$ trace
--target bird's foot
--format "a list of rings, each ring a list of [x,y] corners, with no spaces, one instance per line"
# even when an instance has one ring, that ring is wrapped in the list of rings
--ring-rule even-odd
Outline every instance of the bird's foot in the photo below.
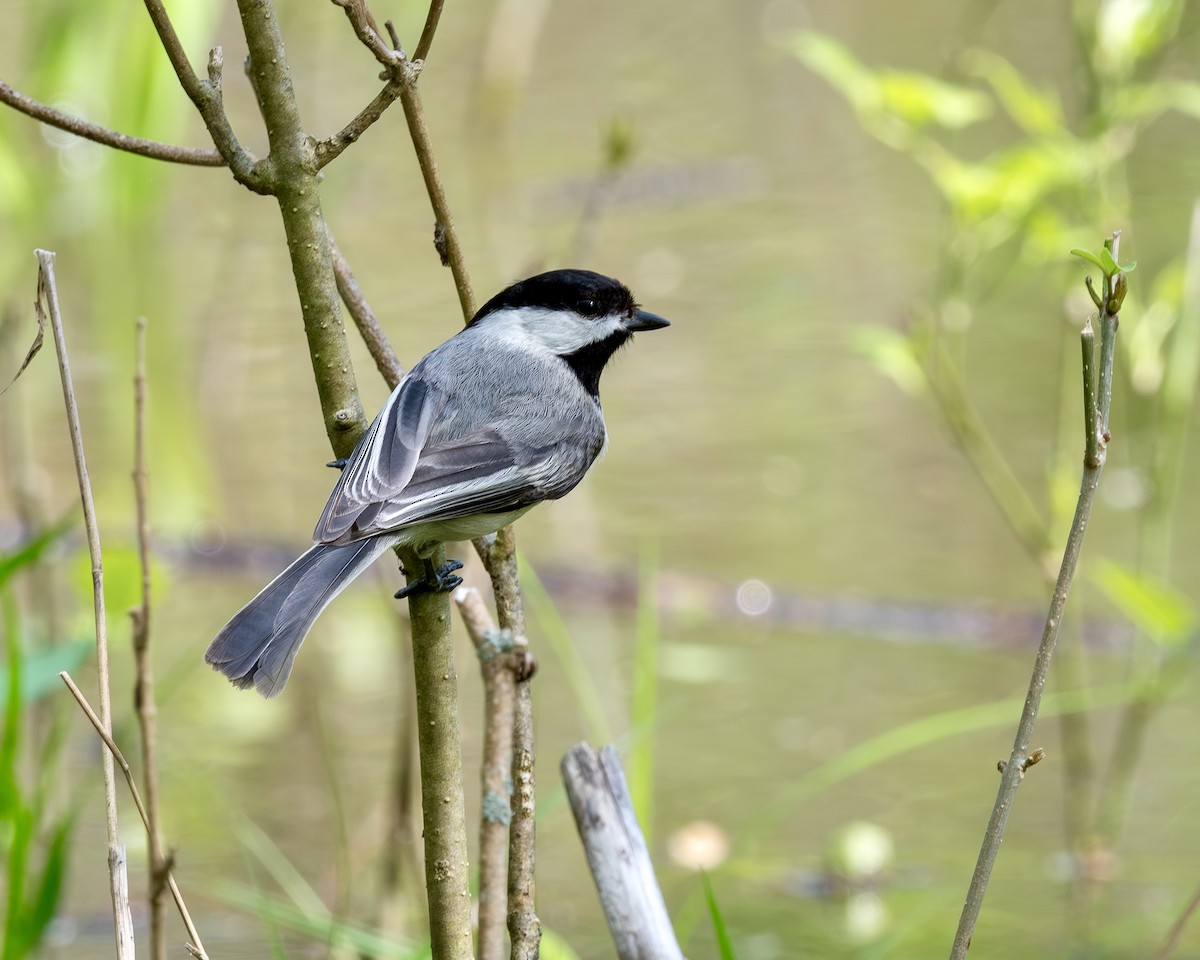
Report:
[[[325,465],[328,467],[335,468],[341,470],[345,468],[348,462],[347,458],[340,458],[329,462]]]
[[[450,592],[462,584],[463,580],[452,572],[462,568],[462,561],[450,560],[436,569],[429,560],[424,560],[425,572],[417,579],[412,581],[395,593],[395,599],[404,599],[423,592]]]

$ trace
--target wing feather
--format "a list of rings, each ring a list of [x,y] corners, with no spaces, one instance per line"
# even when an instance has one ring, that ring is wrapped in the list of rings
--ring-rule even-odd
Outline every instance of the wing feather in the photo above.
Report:
[[[409,482],[437,418],[448,401],[447,394],[429,381],[409,374],[396,388],[349,458],[316,526],[313,537],[316,542],[331,543],[360,537],[352,534],[363,512],[399,496]]]

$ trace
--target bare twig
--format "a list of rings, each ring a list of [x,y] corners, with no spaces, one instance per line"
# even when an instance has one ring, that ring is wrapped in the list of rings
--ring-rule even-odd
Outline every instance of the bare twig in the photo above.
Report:
[[[501,960],[505,955],[505,936],[507,908],[507,854],[511,819],[513,734],[517,680],[513,657],[516,640],[510,631],[497,629],[477,590],[463,587],[455,592],[454,600],[479,658],[484,687],[484,727],[481,772],[482,812],[480,830],[478,904],[478,949],[480,960]]]
[[[384,68],[385,86],[367,106],[338,133],[315,145],[319,165],[324,166],[338,156],[352,143],[356,142],[369,127],[379,119],[390,105],[399,97],[405,88],[415,83],[422,65],[407,58],[398,43],[389,47],[364,0],[331,0],[335,5],[342,8],[360,40]]]
[[[141,580],[141,604],[130,612],[136,676],[134,700],[140,735],[146,803],[146,821],[150,866],[149,898],[151,930],[151,953],[155,960],[166,960],[166,864],[159,813],[156,725],[156,706],[153,668],[150,656],[150,597],[149,522],[145,437],[146,431],[146,319],[139,317],[136,328],[135,393],[135,435],[133,476],[137,522],[137,541]]]
[[[444,0],[431,0],[430,6],[424,26],[415,51],[412,58],[423,63],[427,58],[441,16]]]
[[[1002,771],[1000,787],[991,813],[950,953],[951,960],[963,960],[966,956],[1010,812],[1025,771],[1033,759],[1030,743],[1066,603],[1106,457],[1108,439],[1108,416],[1111,403],[1112,371],[1120,299],[1113,295],[1115,285],[1124,281],[1119,272],[1114,278],[1105,277],[1100,319],[1101,335],[1098,396],[1094,394],[1087,380],[1092,371],[1085,365],[1085,403],[1095,396],[1096,418],[1088,417],[1088,423],[1097,425],[1087,431],[1086,448],[1079,497],[1053,592],[1024,707],[1018,725],[1011,754]],[[1118,253],[1119,233],[1115,233],[1111,241],[1105,241],[1116,260]],[[1094,459],[1089,463],[1093,443],[1091,433],[1096,433]],[[1090,332],[1086,329],[1082,336],[1086,345]]]
[[[29,116],[46,124],[107,146],[153,159],[198,166],[218,167],[226,165],[220,153],[214,149],[176,146],[129,135],[95,124],[42,103],[19,92],[0,80],[0,101]]]
[[[541,923],[535,908],[535,760],[531,672],[517,686],[517,699],[513,740],[513,819],[510,829],[508,896],[508,922],[512,960],[538,960],[541,935]]]
[[[364,294],[328,227],[327,232],[337,289],[380,373],[390,388],[394,389],[403,376],[403,368],[383,329],[366,299]]]
[[[91,561],[96,638],[101,727],[106,733],[111,731],[112,723],[107,634],[100,540],[73,384],[59,305],[54,268],[54,253],[40,249],[35,251],[39,264],[35,309],[41,323],[48,312],[55,343]],[[133,927],[127,896],[127,884],[122,876],[124,857],[120,842],[116,802],[115,773],[111,756],[104,753],[102,764],[104,783],[106,825],[117,952],[119,960],[134,957]]]
[[[239,143],[224,109],[221,78],[223,60],[221,48],[216,46],[210,53],[207,79],[201,79],[192,67],[161,0],[143,0],[162,45],[183,88],[199,112],[219,153],[237,181],[256,193],[267,194],[272,192],[272,185],[264,175],[257,159]],[[269,16],[275,17],[272,9]]]
[[[151,822],[131,768],[122,752],[82,692],[67,672],[63,671],[59,675],[89,720],[107,748],[107,756],[115,760],[122,770],[135,805],[145,828],[149,831]],[[208,959],[197,931],[171,871],[171,864],[169,858],[165,865],[167,884],[191,940],[186,946],[189,952],[200,960]]]
[[[531,681],[534,674],[534,664],[523,643],[514,648],[513,670],[517,679],[511,768],[512,794],[512,820],[509,831],[508,886],[508,924],[512,960],[537,960],[541,935],[541,924],[535,909],[535,754]],[[515,533],[511,525],[492,536],[476,539],[474,545],[491,578],[500,627],[522,642],[525,637],[525,622],[517,568]]]
[[[617,954],[621,960],[683,960],[639,825],[616,750],[610,745],[597,752],[583,742],[568,750],[561,764],[563,779]]]
[[[401,100],[411,137],[436,220],[434,236],[444,243],[445,262],[451,269],[464,318],[468,322],[474,314],[474,298],[464,256],[453,221],[424,117],[418,86],[414,83],[402,91]]]
[[[404,84],[411,81],[403,79],[390,79],[382,89],[362,111],[337,133],[326,139],[317,143],[315,149],[319,164],[322,168],[340,155],[348,147],[360,139],[362,134],[382,116],[388,107],[400,97]]]
[[[433,1],[418,48],[422,53],[411,61],[407,59],[395,35],[394,27],[388,22],[388,30],[392,37],[391,47],[383,38],[365,0],[331,0],[338,6],[342,7],[361,41],[395,79],[397,70],[407,68],[410,72],[400,86],[399,94],[414,147],[436,220],[435,234],[441,254],[444,245],[444,262],[451,268],[465,321],[469,320],[474,313],[474,301],[462,251],[457,236],[425,121],[416,79],[422,57],[431,43],[440,15],[440,2]]]
[[[407,59],[398,45],[389,46],[378,26],[365,0],[331,0],[336,5],[343,9],[360,41],[368,48],[379,63],[390,73]]]

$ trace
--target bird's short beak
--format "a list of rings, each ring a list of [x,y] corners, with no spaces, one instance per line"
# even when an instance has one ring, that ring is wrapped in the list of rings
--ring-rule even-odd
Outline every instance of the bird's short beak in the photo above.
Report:
[[[668,320],[660,316],[645,310],[638,310],[630,320],[625,323],[626,330],[633,332],[659,329],[670,325]]]

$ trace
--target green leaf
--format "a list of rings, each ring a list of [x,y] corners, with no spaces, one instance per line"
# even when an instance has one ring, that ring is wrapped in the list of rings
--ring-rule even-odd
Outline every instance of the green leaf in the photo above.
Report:
[[[736,960],[731,940],[718,904],[707,872],[701,871],[700,875],[709,912],[713,925],[719,953],[721,960]]]
[[[907,336],[890,328],[879,326],[869,326],[856,332],[854,344],[856,350],[867,358],[879,373],[890,379],[905,393],[911,396],[921,396],[926,392],[928,385],[926,374],[915,356],[911,342]]]
[[[1107,276],[1111,277],[1117,273],[1120,269],[1114,258],[1109,248],[1106,246],[1100,249],[1099,254],[1102,268]]]
[[[1169,649],[1182,646],[1195,635],[1198,619],[1197,610],[1186,596],[1168,585],[1137,573],[1112,561],[1102,560],[1092,578],[1116,607],[1137,629],[1158,646]]]
[[[1064,134],[1061,103],[1054,93],[1038,91],[1028,81],[1010,62],[995,54],[980,50],[973,50],[964,55],[965,68],[987,83],[992,89],[1006,113],[1026,132],[1036,137]]]
[[[952,129],[961,129],[990,116],[993,107],[989,98],[975,90],[950,84],[921,73],[911,72],[889,71],[880,74],[878,80],[881,104],[884,110],[918,128],[933,124]]]
[[[94,648],[93,637],[84,637],[51,647],[44,647],[21,654],[19,670],[19,705],[27,705],[35,702],[50,692],[61,688],[59,674],[64,671],[70,672],[77,668]],[[9,666],[0,666],[0,710],[6,709],[13,685]]]
[[[11,553],[0,554],[0,587],[21,570],[36,563],[50,546],[63,537],[74,525],[74,516],[69,516],[41,532]]]
[[[1110,0],[1099,5],[1096,17],[1095,31],[1096,47],[1094,55],[1097,65],[1103,73],[1116,77],[1126,77],[1139,62],[1153,55],[1177,35],[1184,6],[1183,0]]]
[[[877,109],[880,102],[879,86],[874,73],[863,66],[846,47],[831,37],[813,32],[803,32],[794,36],[789,48],[798,59],[842,94],[858,110]]]
[[[217,892],[218,899],[328,946],[332,955],[339,955],[340,951],[348,949],[357,955],[375,957],[385,960],[416,960],[428,952],[419,944],[393,939],[378,932],[336,919],[324,908],[317,912],[310,912],[263,891],[241,884],[227,882],[219,885]]]
[[[580,960],[579,955],[570,945],[567,941],[549,928],[543,927],[541,935],[539,960]]]
[[[54,828],[44,859],[42,872],[35,895],[26,908],[27,935],[33,945],[39,942],[58,910],[66,871],[67,857],[67,846],[74,824],[73,817],[65,817]]]
[[[1137,264],[1136,261],[1132,261],[1127,264],[1120,265],[1119,271],[1126,274],[1133,272],[1136,268]]]
[[[1098,255],[1088,250],[1080,248],[1074,248],[1069,252],[1073,255],[1081,258],[1093,264],[1099,269],[1104,270],[1104,264]]]

